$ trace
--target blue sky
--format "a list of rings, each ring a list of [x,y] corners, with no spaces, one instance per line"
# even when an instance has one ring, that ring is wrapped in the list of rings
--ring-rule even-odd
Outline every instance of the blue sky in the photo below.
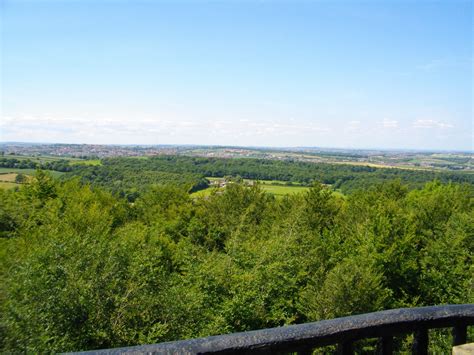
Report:
[[[1,100],[0,141],[148,144],[206,144],[256,146],[299,146],[473,150],[472,102],[473,98],[472,1],[443,1],[270,1],[235,0],[223,1],[174,1],[0,0],[1,24]]]

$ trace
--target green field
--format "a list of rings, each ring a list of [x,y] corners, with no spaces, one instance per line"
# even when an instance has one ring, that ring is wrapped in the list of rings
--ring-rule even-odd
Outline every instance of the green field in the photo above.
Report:
[[[301,193],[306,191],[309,189],[308,187],[298,186],[273,185],[267,184],[262,184],[261,186],[264,191],[268,193],[272,194],[276,196],[282,196],[292,194]]]
[[[12,188],[16,186],[18,186],[20,185],[12,182],[6,182],[0,181],[0,189],[8,189]]]
[[[83,160],[78,160],[76,159],[72,160],[68,158],[67,160],[70,160],[70,165],[84,165],[93,166],[97,166],[101,165],[101,161],[99,159]]]
[[[210,187],[202,190],[200,190],[191,194],[192,197],[206,197],[210,195],[214,190],[218,190],[219,189],[214,187]]]
[[[288,185],[286,181],[272,180],[259,180],[258,182],[260,186],[264,191],[277,197],[282,197],[286,195],[296,194],[301,193],[308,191],[309,187],[303,186],[301,184],[293,183],[292,185]],[[190,195],[193,197],[205,197],[210,195],[214,191],[222,190],[222,188],[211,186],[209,188],[195,192]],[[209,177],[205,178],[212,182],[221,181],[225,180],[223,178]],[[333,195],[334,194],[340,197],[345,197],[340,191],[333,191]],[[244,183],[250,184],[256,181],[249,179],[244,179]]]
[[[301,193],[308,191],[309,187],[299,186],[272,185],[268,184],[260,184],[260,186],[264,191],[277,197],[282,197],[286,195]],[[213,187],[209,187],[209,188],[195,192],[190,195],[193,197],[205,197],[211,195],[213,191],[218,191],[223,189],[221,188]],[[333,191],[333,194],[343,198],[344,196],[340,191]]]
[[[20,186],[20,184],[14,183],[16,175],[20,173],[25,175],[31,178],[36,174],[36,169],[30,169],[8,168],[0,168],[0,189],[7,189],[12,188],[16,186]],[[55,178],[57,178],[64,174],[63,172],[51,171],[46,171]]]
[[[5,173],[22,173],[26,175],[35,175],[36,171],[35,169],[29,169],[9,168],[0,168],[0,174]],[[45,170],[49,173],[54,177],[56,178],[59,177],[65,173],[61,172],[48,170]]]
[[[261,188],[266,192],[276,196],[277,197],[281,197],[286,195],[299,193],[307,191],[310,188],[295,184],[293,186],[287,185],[286,181],[266,180],[259,180],[258,182]],[[194,197],[202,197],[209,196],[213,191],[221,189],[216,187],[209,187],[209,188],[202,190],[196,192],[191,194]],[[218,181],[223,181],[223,178],[206,177],[209,181],[213,182]],[[250,184],[255,182],[254,180],[244,179],[244,183]]]
[[[36,171],[35,169],[28,169],[10,168],[6,168],[0,167],[0,174],[15,173],[22,173],[28,175],[34,175]]]
[[[77,158],[68,157],[44,156],[24,155],[11,155],[9,154],[2,157],[11,159],[9,158],[20,160],[28,160],[40,162],[50,162],[62,160],[77,161],[81,161],[81,159]]]

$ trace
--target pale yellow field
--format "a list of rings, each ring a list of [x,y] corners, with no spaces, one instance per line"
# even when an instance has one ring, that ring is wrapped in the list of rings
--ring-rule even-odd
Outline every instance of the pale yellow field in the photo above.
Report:
[[[379,163],[363,162],[351,162],[347,161],[349,162],[331,162],[331,164],[345,165],[366,166],[377,168],[397,169],[408,170],[432,171],[433,169],[432,168],[418,167],[413,166],[395,165],[388,165]]]
[[[5,182],[15,182],[15,179],[17,175],[16,173],[9,173],[5,174],[0,174],[0,181]]]
[[[12,188],[16,186],[21,186],[15,182],[15,180],[18,174],[13,172],[9,172],[7,173],[0,173],[0,188],[5,189],[7,189]],[[27,181],[31,179],[32,179],[32,177],[28,175],[26,175],[27,179]]]

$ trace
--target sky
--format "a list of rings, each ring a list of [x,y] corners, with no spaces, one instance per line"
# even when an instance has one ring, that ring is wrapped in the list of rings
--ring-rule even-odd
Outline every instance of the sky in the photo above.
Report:
[[[189,144],[287,147],[300,146],[323,147],[445,150],[473,150],[473,6],[470,0],[426,1],[422,0],[332,1],[274,0],[169,1],[83,0],[0,0],[0,141],[112,144]]]

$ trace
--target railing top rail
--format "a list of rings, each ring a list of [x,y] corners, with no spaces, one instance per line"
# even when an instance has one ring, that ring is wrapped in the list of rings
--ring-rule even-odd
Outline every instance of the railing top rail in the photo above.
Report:
[[[180,341],[168,342],[158,344],[82,352],[81,354],[117,354],[121,353],[178,354],[196,354],[211,353],[262,352],[283,351],[287,349],[307,348],[364,338],[377,337],[406,333],[416,330],[449,327],[460,325],[474,325],[474,304],[466,304],[462,305],[453,305],[395,309],[327,320],[317,322],[222,335]]]

